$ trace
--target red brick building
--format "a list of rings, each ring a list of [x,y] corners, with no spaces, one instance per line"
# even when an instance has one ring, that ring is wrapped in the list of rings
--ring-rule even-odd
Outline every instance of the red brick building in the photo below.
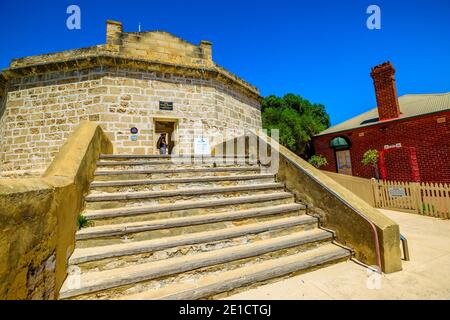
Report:
[[[376,108],[330,128],[322,132],[313,138],[315,154],[325,156],[329,164],[321,169],[362,177],[370,178],[375,176],[375,168],[361,165],[364,152],[370,149],[376,149],[381,153],[378,165],[381,179],[401,181],[441,182],[450,183],[450,93],[438,94],[417,94],[405,95],[398,98],[395,83],[395,68],[388,62],[372,68],[371,76],[374,82],[377,104]]]

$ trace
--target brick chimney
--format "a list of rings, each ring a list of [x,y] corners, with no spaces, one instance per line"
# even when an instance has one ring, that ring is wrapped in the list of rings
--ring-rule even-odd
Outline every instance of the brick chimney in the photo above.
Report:
[[[373,79],[375,89],[378,111],[380,121],[397,118],[400,116],[400,111],[396,87],[395,78],[395,70],[390,62],[386,62],[372,68],[371,76]]]

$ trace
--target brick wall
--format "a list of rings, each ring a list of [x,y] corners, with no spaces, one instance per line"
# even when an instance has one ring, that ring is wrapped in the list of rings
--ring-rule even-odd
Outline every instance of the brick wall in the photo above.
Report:
[[[43,170],[51,161],[61,145],[81,120],[86,119],[100,123],[113,142],[116,153],[150,154],[155,152],[153,132],[153,117],[168,117],[178,119],[180,140],[178,145],[180,153],[188,153],[192,151],[193,131],[194,125],[199,123],[207,129],[215,129],[222,131],[227,128],[240,130],[261,128],[260,104],[258,100],[250,97],[221,82],[211,79],[203,79],[186,76],[111,67],[99,67],[80,71],[54,72],[34,76],[15,78],[11,80],[6,103],[6,110],[0,121],[0,171],[21,170]],[[159,111],[159,100],[174,102],[174,111]],[[135,126],[140,129],[137,141],[130,141],[130,128]]]
[[[369,149],[383,150],[385,145],[394,145],[400,142],[403,147],[415,147],[421,182],[441,182],[450,183],[450,110],[437,114],[380,124],[356,130],[316,137],[314,139],[315,153],[325,156],[330,163],[322,169],[336,173],[336,162],[334,151],[329,145],[331,139],[338,136],[347,136],[352,145],[350,149],[353,175],[366,178],[374,177],[374,168],[362,166],[361,161],[364,153]],[[411,181],[412,177],[410,165],[404,150],[388,152],[385,159],[388,171],[388,179],[404,181]]]

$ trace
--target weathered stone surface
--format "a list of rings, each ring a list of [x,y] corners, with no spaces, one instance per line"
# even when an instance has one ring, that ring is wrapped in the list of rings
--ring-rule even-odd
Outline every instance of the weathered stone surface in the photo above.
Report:
[[[100,153],[112,153],[112,145],[98,125],[85,121],[76,130],[61,149],[43,176],[39,178],[19,179],[0,179],[0,299],[50,299],[55,298],[66,276],[67,261],[74,248],[74,237],[77,227],[76,222],[83,205],[83,198],[93,177],[96,162]]]
[[[265,148],[273,153],[273,160],[279,158],[277,174],[279,181],[285,183],[287,189],[295,195],[297,199],[308,204],[310,210],[320,216],[322,225],[335,231],[339,242],[354,249],[356,258],[369,265],[378,265],[376,253],[376,244],[374,234],[371,224],[375,227],[380,251],[381,268],[384,273],[391,273],[401,270],[400,234],[399,225],[372,207],[367,203],[323,173],[287,149],[269,138],[264,134],[259,132],[256,136],[259,142],[258,150],[252,149],[246,152],[254,153]],[[262,162],[270,163],[272,156],[269,151],[267,159],[260,158]],[[223,143],[216,147],[223,148]]]
[[[73,289],[63,286],[60,294],[62,298],[67,298],[79,295],[112,288],[174,274],[197,269],[201,267],[212,266],[239,260],[294,247],[314,241],[318,241],[332,238],[331,234],[322,230],[316,229],[300,233],[296,233],[289,235],[260,241],[250,244],[215,250],[216,251],[200,253],[194,256],[188,256],[147,263],[116,269],[82,274],[81,287]]]
[[[271,280],[294,273],[331,262],[335,263],[337,259],[346,259],[349,255],[348,251],[336,246],[328,245],[320,247],[304,252],[271,260],[237,269],[223,272],[212,272],[205,274],[199,274],[195,280],[189,279],[180,279],[181,281],[171,283],[161,288],[141,292],[120,297],[121,300],[181,300],[200,299],[214,296],[222,292],[226,295],[231,291],[240,288],[257,284],[263,281]]]

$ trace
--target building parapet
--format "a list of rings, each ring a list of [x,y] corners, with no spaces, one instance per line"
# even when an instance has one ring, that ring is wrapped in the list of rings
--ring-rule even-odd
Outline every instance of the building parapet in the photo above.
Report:
[[[165,31],[133,32],[122,32],[122,23],[114,21],[107,21],[106,44],[59,52],[14,59],[7,69],[3,71],[4,76],[9,78],[26,76],[39,74],[51,71],[66,71],[101,66],[109,66],[125,68],[133,68],[168,73],[177,73],[182,75],[215,78],[226,84],[230,84],[252,97],[262,101],[259,90],[254,86],[215,63],[212,59],[212,42],[202,40],[198,46],[188,42]]]

